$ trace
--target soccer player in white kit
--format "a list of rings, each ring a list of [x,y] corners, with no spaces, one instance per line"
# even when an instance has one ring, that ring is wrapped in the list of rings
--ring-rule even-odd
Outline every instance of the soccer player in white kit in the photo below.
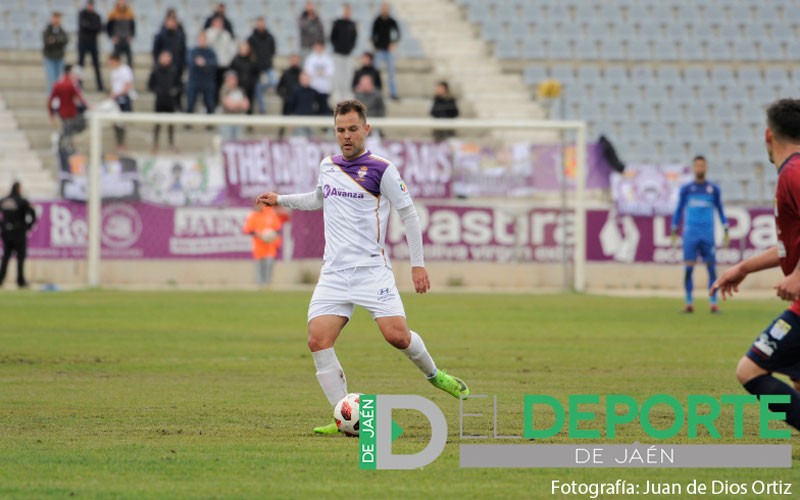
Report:
[[[325,158],[320,165],[320,172],[316,190],[308,193],[285,195],[269,192],[260,195],[257,201],[262,204],[301,210],[323,209],[325,238],[324,261],[320,277],[310,302],[308,314],[308,343],[316,368],[316,376],[332,407],[348,393],[344,372],[334,350],[334,343],[351,316],[356,305],[362,306],[370,312],[387,342],[404,353],[422,372],[434,386],[458,398],[469,396],[469,390],[465,383],[437,368],[421,337],[407,326],[404,309],[384,246],[388,217],[392,207],[397,210],[403,222],[409,247],[413,281],[416,293],[426,293],[430,288],[430,280],[424,265],[422,235],[418,216],[407,188],[394,165],[387,160],[373,154],[365,149],[365,141],[372,127],[366,121],[366,107],[358,100],[346,100],[337,104],[334,114],[336,136],[342,154]],[[334,434],[339,431],[335,422],[313,429],[317,434]]]

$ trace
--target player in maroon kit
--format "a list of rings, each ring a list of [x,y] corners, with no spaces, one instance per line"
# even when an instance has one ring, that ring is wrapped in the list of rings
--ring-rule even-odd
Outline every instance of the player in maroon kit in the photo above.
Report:
[[[775,201],[775,211],[777,234],[777,245],[761,254],[742,261],[725,272],[712,286],[711,294],[719,290],[723,298],[731,297],[748,274],[780,266],[785,276],[775,287],[777,296],[793,303],[762,332],[739,362],[736,371],[737,378],[747,391],[759,397],[763,395],[789,395],[789,402],[782,404],[770,404],[770,410],[785,413],[787,423],[800,430],[800,330],[800,233],[800,99],[782,99],[771,104],[767,110],[766,148],[771,162],[778,167],[778,179]],[[794,388],[772,376],[773,372],[785,374],[792,379]]]

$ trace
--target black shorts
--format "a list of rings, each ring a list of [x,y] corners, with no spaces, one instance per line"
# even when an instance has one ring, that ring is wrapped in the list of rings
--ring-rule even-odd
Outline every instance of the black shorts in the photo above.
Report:
[[[800,317],[790,310],[786,310],[779,316],[756,338],[746,355],[758,365],[769,372],[775,372],[787,375],[793,380],[800,380]]]

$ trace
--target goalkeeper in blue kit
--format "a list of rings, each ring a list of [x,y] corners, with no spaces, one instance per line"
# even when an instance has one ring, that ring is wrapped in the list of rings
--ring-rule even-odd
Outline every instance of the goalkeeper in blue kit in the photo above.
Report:
[[[690,313],[694,312],[693,297],[693,269],[699,257],[707,267],[709,278],[709,289],[716,280],[714,222],[714,212],[717,211],[724,230],[724,239],[723,243],[726,247],[729,242],[728,225],[721,201],[721,194],[718,186],[706,180],[707,162],[703,156],[696,156],[693,161],[694,181],[682,186],[677,207],[672,219],[671,236],[673,244],[677,241],[678,229],[683,219],[683,242],[684,282],[686,302],[683,312]],[[716,293],[711,295],[710,312],[715,313],[719,312]]]

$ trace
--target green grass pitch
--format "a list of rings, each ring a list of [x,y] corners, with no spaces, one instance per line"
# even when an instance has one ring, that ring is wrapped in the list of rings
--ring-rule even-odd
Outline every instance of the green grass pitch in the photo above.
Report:
[[[548,498],[551,480],[610,481],[620,478],[630,481],[794,480],[793,495],[800,493],[798,434],[793,433],[793,469],[570,469],[459,469],[458,402],[431,387],[405,357],[385,343],[366,313],[359,310],[336,344],[352,392],[423,395],[445,411],[449,428],[448,446],[438,460],[418,471],[359,471],[356,438],[313,436],[310,430],[330,418],[330,411],[314,375],[313,363],[305,345],[305,315],[310,292],[123,292],[93,291],[53,293],[5,293],[0,296],[0,498],[309,498],[353,496],[364,498]],[[467,380],[474,394],[497,395],[500,434],[521,434],[523,394],[546,393],[564,400],[569,393],[627,393],[641,400],[663,392],[683,399],[691,393],[742,394],[733,374],[736,362],[762,328],[783,309],[779,301],[737,299],[724,305],[724,314],[712,317],[702,306],[693,316],[679,315],[680,300],[563,295],[443,294],[404,297],[411,327],[420,332],[439,366]],[[420,418],[401,412],[397,417],[407,433],[395,443],[396,451],[418,451],[428,439]],[[650,441],[637,426],[627,426],[617,442]],[[465,431],[490,431],[491,413],[484,419],[465,420]],[[757,431],[751,423],[745,428],[751,437]],[[761,442],[755,436],[737,443]],[[568,442],[559,435],[547,442]],[[490,412],[490,406],[471,410]]]

